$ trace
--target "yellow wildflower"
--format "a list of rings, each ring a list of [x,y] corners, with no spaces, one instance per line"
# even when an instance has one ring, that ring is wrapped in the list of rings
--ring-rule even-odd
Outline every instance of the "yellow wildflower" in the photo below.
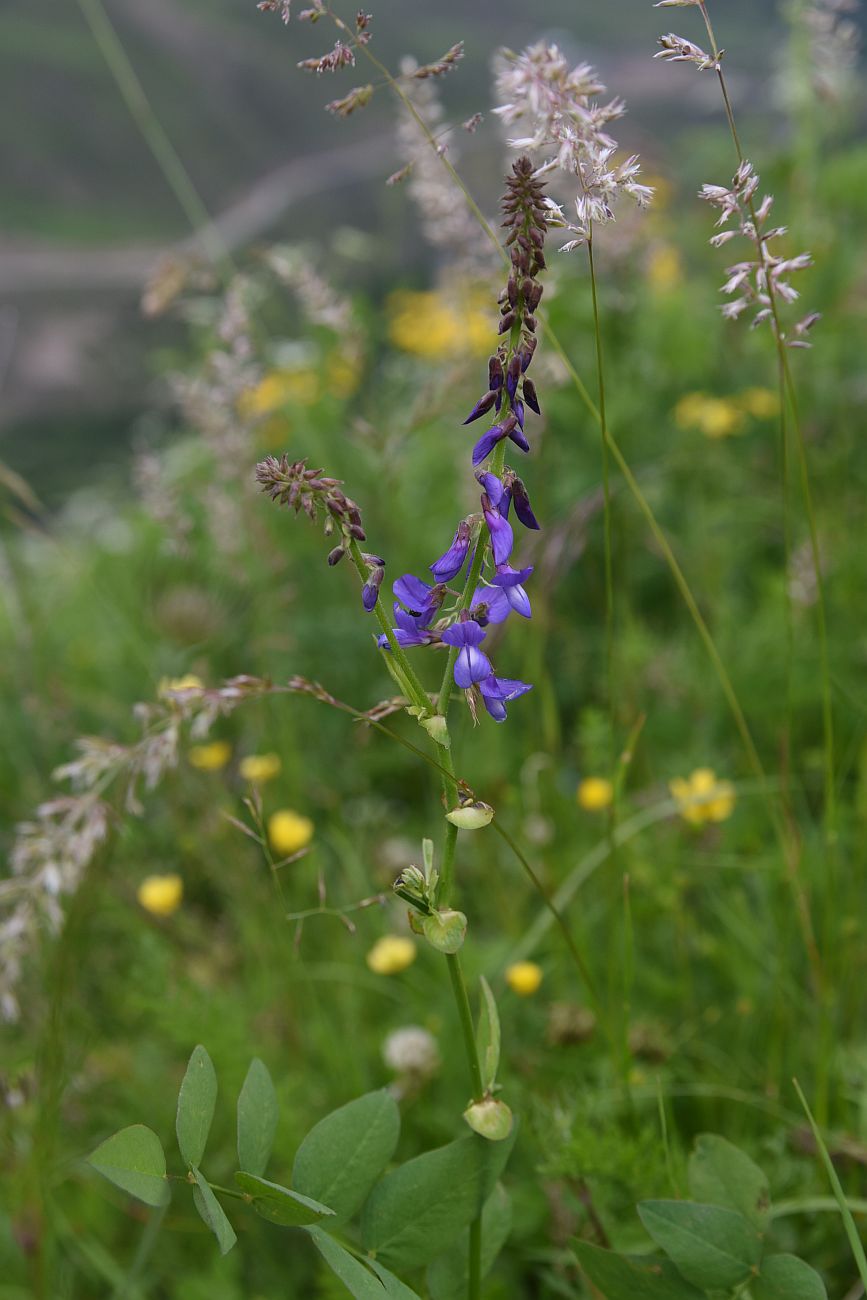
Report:
[[[158,687],[158,695],[163,696],[170,692],[176,693],[191,690],[204,690],[204,682],[196,675],[190,673],[177,678],[162,678]]]
[[[600,777],[587,777],[579,783],[576,794],[576,798],[580,807],[587,811],[599,811],[608,807],[613,799],[613,785],[610,780]]]
[[[242,778],[256,784],[261,784],[277,776],[281,770],[281,759],[275,752],[266,754],[245,756],[240,760],[239,769]]]
[[[425,359],[438,359],[460,355],[468,351],[477,355],[489,350],[496,324],[482,299],[469,296],[463,301],[454,302],[443,294],[432,291],[420,292],[402,290],[390,295],[390,339],[400,350]]]
[[[670,790],[678,805],[680,814],[693,825],[701,825],[708,821],[719,822],[725,820],[732,814],[735,804],[735,789],[729,781],[719,781],[711,769],[702,768],[694,770],[688,779],[676,778],[670,782]]]
[[[510,965],[505,972],[505,978],[508,985],[518,996],[527,997],[534,995],[538,991],[543,979],[543,970],[539,965],[531,961],[520,961]]]
[[[147,876],[140,884],[137,891],[137,898],[140,905],[153,915],[163,917],[172,915],[180,906],[183,895],[183,883],[181,877],[176,874]]]
[[[378,940],[366,955],[366,963],[370,970],[377,974],[388,975],[398,974],[410,966],[416,958],[416,946],[410,938],[397,935],[386,935]]]
[[[308,845],[313,838],[314,824],[311,819],[291,809],[283,809],[275,812],[268,818],[268,836],[271,846],[277,853],[286,856],[296,853]]]
[[[286,405],[307,406],[313,405],[321,396],[321,387],[318,373],[310,367],[295,369],[278,369],[268,372],[257,385],[243,393],[238,402],[239,411],[242,416],[249,417],[268,415]]]
[[[647,278],[652,288],[664,292],[676,287],[682,282],[683,276],[682,260],[679,251],[675,246],[668,244],[659,244],[651,251],[647,266]]]
[[[188,757],[191,765],[202,771],[219,771],[227,765],[231,757],[231,746],[228,741],[218,740],[206,744],[194,746],[190,749]]]
[[[677,404],[674,413],[676,422],[681,429],[696,429],[709,438],[716,439],[729,436],[738,432],[744,421],[744,413],[736,400],[713,397],[699,391],[685,395]]]
[[[779,414],[779,396],[775,391],[766,388],[752,387],[740,394],[739,403],[745,412],[756,419],[772,419]]]

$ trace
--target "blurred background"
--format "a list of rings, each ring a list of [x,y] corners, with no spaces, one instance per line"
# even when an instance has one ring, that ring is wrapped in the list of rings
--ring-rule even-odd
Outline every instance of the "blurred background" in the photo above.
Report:
[[[0,4],[0,69],[7,108],[0,131],[0,383],[0,458],[26,476],[37,468],[45,493],[52,498],[110,468],[123,471],[130,443],[160,393],[154,381],[154,352],[172,341],[164,327],[142,321],[139,304],[146,277],[167,250],[190,247],[190,228],[106,62],[103,26],[88,5],[59,5],[48,24],[36,10],[7,0]],[[423,279],[430,256],[418,240],[414,217],[402,194],[381,182],[402,164],[393,129],[393,104],[382,94],[358,117],[338,124],[321,109],[351,76],[314,78],[296,73],[297,60],[319,50],[322,32],[297,22],[286,30],[257,13],[253,0],[157,0],[147,5],[106,0],[104,12],[116,30],[137,80],[229,247],[288,237],[321,241],[330,257],[352,230],[379,236],[375,253],[359,253],[340,271],[368,293],[381,294],[396,281]],[[685,162],[684,193],[701,179],[709,148],[703,132],[720,119],[714,84],[653,62],[654,40],[669,16],[641,0],[606,0],[606,4],[544,0],[529,7],[514,0],[466,5],[447,0],[431,9],[415,0],[387,0],[375,11],[377,50],[391,67],[406,53],[429,62],[462,36],[466,57],[448,86],[449,112],[458,121],[488,110],[492,52],[542,38],[559,42],[571,60],[596,63],[608,85],[626,93],[630,111],[620,130],[624,148],[641,153],[650,169]],[[786,14],[775,4],[728,0],[722,13],[732,81],[739,104],[760,116],[770,137],[786,132]],[[501,135],[489,116],[478,132],[457,142],[461,159],[488,209],[497,193]]]
[[[99,1295],[195,1300],[338,1296],[310,1249],[237,1214],[240,1248],[222,1261],[190,1204],[178,1195],[158,1239],[138,1208],[81,1163],[111,1131],[140,1120],[171,1146],[177,1085],[197,1040],[211,1051],[222,1087],[207,1176],[232,1178],[234,1098],[252,1055],[270,1065],[283,1109],[273,1176],[285,1179],[299,1138],[326,1110],[371,1087],[397,1088],[405,1111],[400,1159],[451,1139],[467,1094],[440,956],[412,939],[390,886],[443,816],[434,781],[406,750],[311,698],[264,697],[212,717],[208,735],[192,735],[184,708],[239,672],[280,682],[301,673],[361,710],[390,695],[350,566],[326,567],[327,539],[255,491],[254,463],[286,450],[344,479],[389,576],[423,572],[477,502],[462,419],[480,393],[495,333],[501,270],[430,152],[381,85],[366,108],[343,121],[324,106],[369,78],[362,66],[318,79],[295,65],[330,48],[334,31],[258,11],[253,0],[70,0],[52,10],[0,0],[0,848],[11,870],[0,882],[0,1149],[10,1152],[0,1220],[0,1300],[90,1300]],[[448,77],[410,83],[414,100],[492,221],[511,154],[493,113],[492,62],[499,47],[556,40],[570,62],[589,61],[629,110],[613,130],[624,153],[638,152],[657,197],[647,214],[623,205],[597,238],[610,425],[682,567],[727,668],[769,779],[763,791],[659,543],[620,474],[613,474],[614,656],[608,673],[599,429],[544,337],[534,366],[542,405],[521,470],[544,530],[521,538],[521,563],[533,563],[533,620],[489,636],[499,672],[535,683],[501,728],[454,708],[457,762],[527,849],[546,888],[568,890],[567,922],[600,994],[597,1007],[513,856],[493,833],[460,839],[461,906],[471,918],[467,974],[491,980],[504,1024],[504,1080],[523,1127],[508,1180],[516,1227],[489,1289],[491,1300],[588,1298],[568,1243],[573,1235],[646,1249],[634,1201],[673,1192],[695,1133],[719,1130],[763,1162],[784,1205],[773,1239],[822,1270],[834,1298],[859,1295],[840,1221],[809,1206],[828,1194],[790,1087],[796,1073],[836,1138],[846,1190],[864,1206],[867,1159],[867,926],[867,584],[864,579],[867,112],[860,49],[866,14],[847,0],[715,0],[713,10],[741,133],[793,251],[812,250],[796,312],[821,311],[812,351],[794,354],[827,604],[835,724],[836,851],[829,850],[817,636],[818,593],[791,429],[783,440],[772,338],[721,318],[719,289],[731,256],[708,247],[715,217],[696,191],[732,177],[733,153],[714,75],[652,59],[660,31],[704,39],[692,6],[656,9],[646,0],[373,0],[372,51],[394,71],[408,55],[425,64],[463,39],[466,57]],[[551,251],[544,309],[587,388],[596,393],[595,342],[585,254]],[[409,1081],[386,1050],[391,1034],[420,1025],[437,1047],[429,1074]],[[623,845],[608,859],[609,785],[624,746]],[[798,843],[796,888],[774,831],[777,798]],[[384,936],[410,941],[410,964],[384,969],[372,955]],[[821,998],[802,926],[804,896],[827,969]],[[710,774],[724,789],[697,812],[681,795]],[[506,974],[517,958],[533,959],[540,982],[517,989]],[[438,685],[442,660],[422,649],[418,672]],[[267,860],[292,845],[304,854],[280,875]],[[397,716],[389,724],[415,744],[415,723]]]

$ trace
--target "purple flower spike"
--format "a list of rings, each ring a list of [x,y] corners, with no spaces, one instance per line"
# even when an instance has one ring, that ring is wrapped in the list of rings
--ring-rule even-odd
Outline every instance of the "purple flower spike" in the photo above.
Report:
[[[451,581],[460,571],[466,559],[470,541],[470,526],[464,519],[459,525],[449,549],[429,567],[438,584]]]
[[[484,462],[490,454],[496,444],[506,435],[504,427],[500,425],[495,425],[480,438],[473,449],[472,460],[473,465],[477,466]]]
[[[500,722],[505,720],[507,715],[506,703],[516,698],[532,689],[532,685],[514,679],[498,678],[493,673],[488,677],[480,682],[480,689],[486,709],[494,720]]]
[[[486,634],[483,628],[474,620],[469,619],[454,624],[442,633],[442,640],[450,645],[459,647],[459,653],[455,662],[454,677],[456,684],[466,690],[475,682],[479,682],[493,674],[493,669],[486,655],[478,648]]]
[[[516,515],[524,527],[533,530],[540,530],[540,526],[532,510],[526,489],[522,481],[515,476],[509,484],[511,497],[514,503]]]
[[[512,550],[514,542],[513,532],[511,526],[491,504],[487,494],[483,494],[481,502],[487,524],[489,529],[494,560],[497,565],[503,564],[507,562]]]
[[[486,412],[490,410],[497,398],[497,392],[492,389],[486,393],[475,405],[467,418],[462,422],[466,425],[474,421]]]
[[[490,502],[495,508],[500,509],[502,499],[505,492],[505,488],[503,483],[495,474],[488,472],[476,473],[476,478],[489,498]]]

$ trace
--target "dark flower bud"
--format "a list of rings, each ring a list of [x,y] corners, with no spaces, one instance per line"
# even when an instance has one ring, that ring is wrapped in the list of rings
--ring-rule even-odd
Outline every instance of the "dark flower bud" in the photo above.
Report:
[[[535,251],[533,266],[533,274],[546,269],[547,265],[545,258],[541,250]]]
[[[497,398],[497,392],[492,388],[475,404],[469,415],[463,422],[465,425],[471,423],[489,410],[490,410]]]
[[[521,364],[519,355],[515,353],[510,360],[506,375],[506,387],[510,399],[514,399],[518,381],[521,371]]]
[[[327,558],[327,562],[330,567],[333,567],[341,561],[345,554],[345,548],[341,545],[330,551]]]
[[[531,240],[537,249],[542,249],[544,242],[544,232],[533,226],[529,227],[529,235]]]
[[[527,309],[531,312],[535,311],[541,299],[543,292],[543,287],[535,281],[525,281],[523,288],[523,294]]]
[[[518,426],[522,431],[524,427],[524,403],[520,400],[516,400],[513,407],[518,421]]]
[[[372,570],[367,580],[362,589],[362,600],[364,608],[367,612],[371,612],[375,608],[378,598],[380,589],[384,576],[384,569],[380,567]]]
[[[502,387],[503,381],[503,364],[499,357],[492,357],[488,363],[488,387],[495,390]]]
[[[351,537],[358,541],[366,541],[366,534],[361,526],[356,524],[350,524],[348,531]]]
[[[535,333],[537,326],[537,322],[535,317],[529,314],[524,316],[523,322],[524,327],[532,333]]]
[[[510,476],[510,483],[511,495],[517,517],[526,528],[534,530],[540,530],[540,526],[532,510],[526,489],[521,479],[516,476]]]
[[[517,241],[521,248],[531,252],[531,242],[525,234],[521,233],[518,236]]]
[[[528,253],[516,243],[511,250],[511,259],[515,268],[525,274],[529,272],[530,261]]]
[[[517,318],[515,312],[510,310],[502,319],[499,324],[498,333],[501,335],[507,333],[515,323]]]
[[[535,413],[540,415],[541,413],[535,386],[532,380],[525,378],[522,387],[522,395],[527,404]]]
[[[537,339],[534,337],[528,337],[523,340],[520,351],[522,372],[526,372],[532,360],[537,344]]]

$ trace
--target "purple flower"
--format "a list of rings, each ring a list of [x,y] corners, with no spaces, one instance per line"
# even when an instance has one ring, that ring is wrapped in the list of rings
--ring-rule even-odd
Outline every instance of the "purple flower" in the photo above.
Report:
[[[492,587],[500,588],[507,601],[508,607],[507,612],[513,610],[522,616],[529,619],[531,615],[531,608],[529,599],[522,583],[533,573],[533,565],[519,570],[513,569],[509,564],[498,566],[495,576],[490,579]],[[493,619],[490,621],[503,621],[500,619]]]
[[[508,522],[492,505],[487,493],[483,493],[481,502],[486,522],[490,533],[491,543],[495,565],[505,564],[508,560],[512,550],[514,541],[512,528]]]
[[[516,415],[519,428],[523,431],[524,425],[524,403],[520,400],[516,400],[512,405]]]
[[[384,569],[380,566],[370,568],[368,578],[362,589],[362,600],[364,608],[367,612],[372,612],[376,605],[384,575]]]
[[[411,574],[405,574],[393,584],[393,593],[402,603],[411,615],[415,617],[419,627],[427,627],[442,603],[445,593],[443,585],[431,586]]]
[[[525,378],[522,389],[523,397],[527,404],[537,415],[541,414],[538,398],[535,386],[532,380]]]
[[[473,619],[482,625],[493,624],[500,624],[507,619],[511,611],[512,607],[504,589],[495,586],[481,585],[476,588],[470,607],[470,612]]]
[[[509,431],[508,435],[515,444],[524,452],[529,452],[529,443],[524,434],[522,429],[518,425],[517,420],[514,416],[515,422],[514,427]]]
[[[509,480],[508,485],[515,508],[515,513],[522,524],[529,529],[540,530],[540,526],[532,510],[527,492],[522,480],[516,476],[512,475]]]
[[[493,674],[493,669],[487,657],[478,647],[487,635],[482,627],[471,618],[453,624],[442,633],[442,640],[452,646],[459,647],[459,653],[455,662],[454,677],[456,684],[466,690],[474,683],[487,678]]]
[[[482,398],[477,401],[469,415],[463,422],[465,425],[474,421],[491,409],[497,399],[498,394],[496,390],[492,389],[485,393]]]
[[[508,510],[508,502],[505,512],[502,508],[502,500],[507,491],[503,482],[491,472],[476,473],[476,478],[488,496],[492,505],[505,516]]]
[[[510,360],[506,375],[506,386],[510,401],[514,401],[517,385],[521,372],[521,358],[516,352]]]
[[[516,698],[532,689],[532,685],[514,679],[498,678],[492,672],[490,676],[480,681],[480,689],[485,707],[494,720],[500,722],[505,720],[507,715],[506,703]]]
[[[505,428],[501,425],[494,425],[478,440],[474,447],[472,455],[472,462],[474,466],[478,466],[487,459],[494,447],[506,434]]]
[[[468,553],[470,541],[470,528],[465,519],[459,525],[449,549],[437,560],[431,565],[430,569],[438,583],[450,582],[460,571],[464,564]]]

